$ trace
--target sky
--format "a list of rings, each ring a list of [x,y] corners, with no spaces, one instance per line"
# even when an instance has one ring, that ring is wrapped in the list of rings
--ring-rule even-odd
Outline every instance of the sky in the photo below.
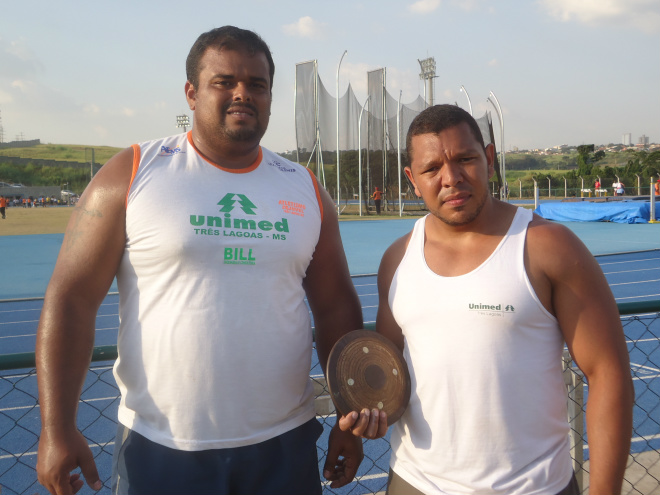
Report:
[[[366,100],[367,71],[386,67],[388,92],[406,104],[425,94],[418,59],[435,57],[434,103],[455,103],[479,116],[493,111],[496,142],[501,142],[499,119],[488,97],[492,91],[503,110],[505,150],[544,148],[560,145],[621,143],[623,134],[630,133],[634,144],[643,135],[660,144],[660,0],[303,0],[263,0],[174,2],[170,0],[149,1],[0,0],[0,116],[4,141],[40,139],[42,143],[126,147],[136,143],[178,133],[176,115],[192,115],[184,96],[186,54],[200,33],[227,23],[257,32],[270,46],[276,66],[271,121],[261,144],[277,152],[296,149],[293,108],[295,64],[317,59],[321,80],[330,94],[335,94],[338,63],[340,94],[351,84],[359,101]]]

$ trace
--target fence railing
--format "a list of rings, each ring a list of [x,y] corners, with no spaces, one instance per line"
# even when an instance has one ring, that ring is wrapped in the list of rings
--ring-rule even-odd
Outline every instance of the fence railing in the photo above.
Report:
[[[624,493],[639,494],[660,493],[660,301],[619,304],[619,311],[627,335],[636,395],[633,438],[628,466],[624,483]],[[0,490],[3,495],[47,493],[38,483],[36,477],[36,460],[40,422],[34,352],[0,355]],[[118,391],[112,372],[112,363],[117,357],[116,345],[95,347],[80,401],[78,413],[78,426],[89,442],[104,486],[99,493],[110,494],[111,463],[117,420]],[[588,485],[589,466],[584,419],[588,387],[579,371],[566,353],[564,357],[564,374],[567,392],[571,430],[571,455],[581,488],[586,492]],[[365,456],[355,482],[337,491],[324,484],[324,494],[374,494],[385,490],[389,466],[390,444],[387,436],[381,439],[366,441],[364,445]],[[328,434],[335,422],[334,410],[321,368],[317,365],[309,372],[314,384],[317,418],[325,428],[318,442],[319,466],[324,466]],[[95,493],[86,486],[78,493],[85,494]]]

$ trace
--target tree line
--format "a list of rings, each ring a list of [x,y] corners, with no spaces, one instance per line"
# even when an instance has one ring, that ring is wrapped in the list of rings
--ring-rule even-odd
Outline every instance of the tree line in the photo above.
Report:
[[[522,178],[522,187],[531,188],[534,180],[538,182],[547,181],[547,170],[552,169],[552,180],[569,180],[573,188],[582,182],[590,188],[598,177],[605,186],[607,180],[618,178],[629,187],[636,184],[638,175],[645,188],[653,177],[658,178],[660,173],[660,150],[651,151],[630,149],[619,153],[625,162],[621,167],[602,166],[606,153],[601,150],[595,151],[593,145],[578,146],[577,154],[556,156],[551,159],[545,156],[508,153],[506,157],[506,171],[530,171]],[[0,181],[35,186],[48,186],[68,184],[67,188],[80,194],[89,182],[91,172],[88,164],[81,163],[77,166],[46,166],[43,161],[24,159],[19,164],[7,157],[0,156]],[[398,155],[396,151],[362,150],[362,196],[368,198],[374,186],[384,187],[390,197],[398,194]],[[297,153],[280,153],[284,157],[310,167],[325,187],[336,194],[337,179],[336,168],[337,154],[333,151],[326,151],[317,156],[306,150]],[[357,193],[359,186],[359,156],[357,150],[340,151],[340,183],[343,195]],[[412,194],[412,189],[403,172],[401,177],[402,193]],[[404,151],[401,156],[401,170],[410,163]],[[492,180],[497,183],[497,176]]]

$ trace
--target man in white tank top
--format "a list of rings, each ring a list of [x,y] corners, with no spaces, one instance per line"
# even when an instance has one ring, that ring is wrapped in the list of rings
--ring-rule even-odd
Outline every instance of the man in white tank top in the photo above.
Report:
[[[70,472],[79,467],[86,482],[96,491],[102,486],[90,447],[76,426],[76,409],[93,350],[96,312],[116,275],[120,294],[119,356],[114,369],[121,395],[118,435],[114,448],[112,492],[142,494],[214,493],[219,494],[321,494],[316,443],[322,429],[315,417],[309,374],[312,354],[312,333],[306,297],[314,318],[318,357],[323,370],[331,347],[343,334],[362,327],[361,307],[348,271],[333,201],[306,168],[286,160],[259,146],[270,119],[274,65],[267,43],[251,31],[225,26],[200,35],[187,57],[185,95],[194,116],[191,132],[131,146],[108,161],[90,183],[73,213],[45,299],[37,339],[37,362],[42,423],[37,466],[39,481],[53,494],[75,493],[84,485],[81,476]],[[324,474],[334,488],[351,482],[362,458],[362,440],[335,428],[331,431]]]
[[[561,356],[564,341],[589,383],[587,425],[590,452],[590,494],[615,494],[621,491],[631,437],[633,393],[627,348],[616,305],[604,276],[594,258],[570,230],[491,197],[488,180],[494,175],[494,145],[485,146],[478,125],[468,113],[454,105],[438,105],[425,110],[412,122],[406,142],[411,165],[404,170],[431,213],[417,222],[412,232],[396,241],[384,254],[378,274],[379,304],[376,328],[400,347],[411,370],[412,395],[406,412],[391,431],[392,453],[388,494],[568,495],[578,493],[569,453],[566,395],[562,377]],[[354,412],[340,419],[340,427],[360,437],[377,438],[386,434],[386,416]]]

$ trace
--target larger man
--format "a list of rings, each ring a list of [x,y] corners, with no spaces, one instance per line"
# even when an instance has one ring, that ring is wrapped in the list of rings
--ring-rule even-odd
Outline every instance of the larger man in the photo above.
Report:
[[[255,33],[228,26],[200,35],[187,58],[185,93],[195,123],[189,133],[135,145],[114,156],[93,179],[72,215],[45,300],[38,333],[37,362],[43,427],[38,456],[38,478],[54,495],[76,492],[84,482],[70,472],[79,465],[88,483],[98,490],[100,482],[88,444],[76,427],[76,411],[93,344],[96,312],[116,274],[120,295],[119,357],[114,370],[121,396],[113,472],[113,493],[320,494],[316,442],[322,428],[315,418],[309,372],[313,345],[306,296],[314,318],[319,359],[323,368],[332,344],[345,332],[362,327],[361,307],[350,279],[332,201],[308,170],[259,146],[270,116],[274,65],[268,46]],[[361,441],[336,429],[331,435],[326,473],[336,487],[352,480],[362,456]]]

